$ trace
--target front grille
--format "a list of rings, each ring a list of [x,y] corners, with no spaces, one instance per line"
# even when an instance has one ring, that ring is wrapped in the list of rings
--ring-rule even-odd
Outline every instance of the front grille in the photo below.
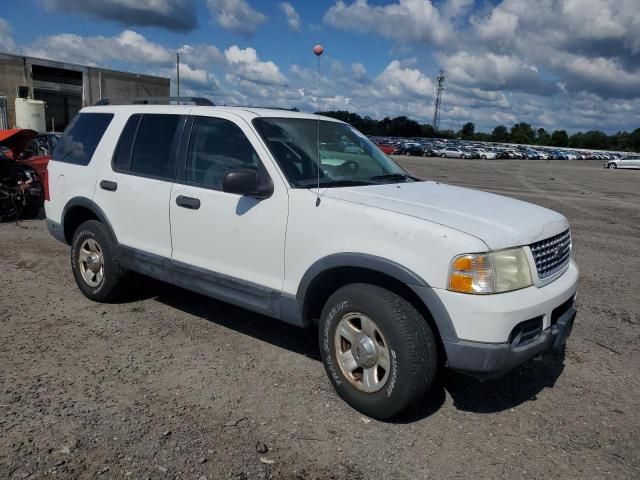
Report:
[[[542,279],[549,277],[559,271],[569,263],[571,252],[571,239],[570,230],[544,240],[531,244],[530,247],[537,268],[538,276]]]

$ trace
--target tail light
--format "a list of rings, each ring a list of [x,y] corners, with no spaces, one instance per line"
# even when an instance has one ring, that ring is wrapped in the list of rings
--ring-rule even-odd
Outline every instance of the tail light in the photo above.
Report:
[[[48,170],[48,166],[47,169],[43,170],[42,173],[42,180],[41,178],[43,188],[44,198],[45,201],[50,201],[49,179]]]

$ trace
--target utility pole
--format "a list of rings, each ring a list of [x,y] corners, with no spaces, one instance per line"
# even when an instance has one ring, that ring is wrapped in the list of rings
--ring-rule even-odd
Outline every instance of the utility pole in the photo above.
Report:
[[[440,112],[442,97],[444,90],[445,77],[444,72],[441,68],[437,77],[436,82],[436,96],[434,112],[433,123],[433,128],[435,133],[437,133],[439,129],[440,116]]]
[[[180,75],[179,71],[180,63],[180,57],[179,52],[176,52],[176,68],[177,86],[177,90],[176,95],[178,103],[179,105],[180,103]]]

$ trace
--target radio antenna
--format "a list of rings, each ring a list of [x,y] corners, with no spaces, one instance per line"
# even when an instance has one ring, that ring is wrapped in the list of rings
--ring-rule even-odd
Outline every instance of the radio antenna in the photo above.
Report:
[[[316,94],[317,112],[316,111],[317,119],[317,185],[316,208],[320,205],[321,200],[320,195],[320,168],[321,164],[320,151],[320,58],[324,51],[323,47],[319,43],[312,49],[317,58],[317,90]]]

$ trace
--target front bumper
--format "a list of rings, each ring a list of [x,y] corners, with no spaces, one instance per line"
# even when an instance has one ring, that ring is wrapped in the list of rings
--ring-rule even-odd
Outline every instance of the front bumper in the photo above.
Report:
[[[576,313],[575,306],[571,306],[558,320],[554,325],[540,332],[535,340],[523,346],[518,346],[515,341],[510,344],[486,344],[462,340],[454,343],[445,343],[448,361],[448,367],[483,379],[498,377],[519,365],[542,353],[561,352],[565,345],[566,340],[571,333]]]
[[[439,290],[437,294],[449,316],[455,330],[455,338],[443,338],[449,368],[482,377],[498,376],[537,355],[555,348],[561,349],[570,333],[576,314],[575,301],[579,272],[572,259],[567,270],[551,283],[540,287],[535,286],[517,291],[502,294],[477,296]]]

